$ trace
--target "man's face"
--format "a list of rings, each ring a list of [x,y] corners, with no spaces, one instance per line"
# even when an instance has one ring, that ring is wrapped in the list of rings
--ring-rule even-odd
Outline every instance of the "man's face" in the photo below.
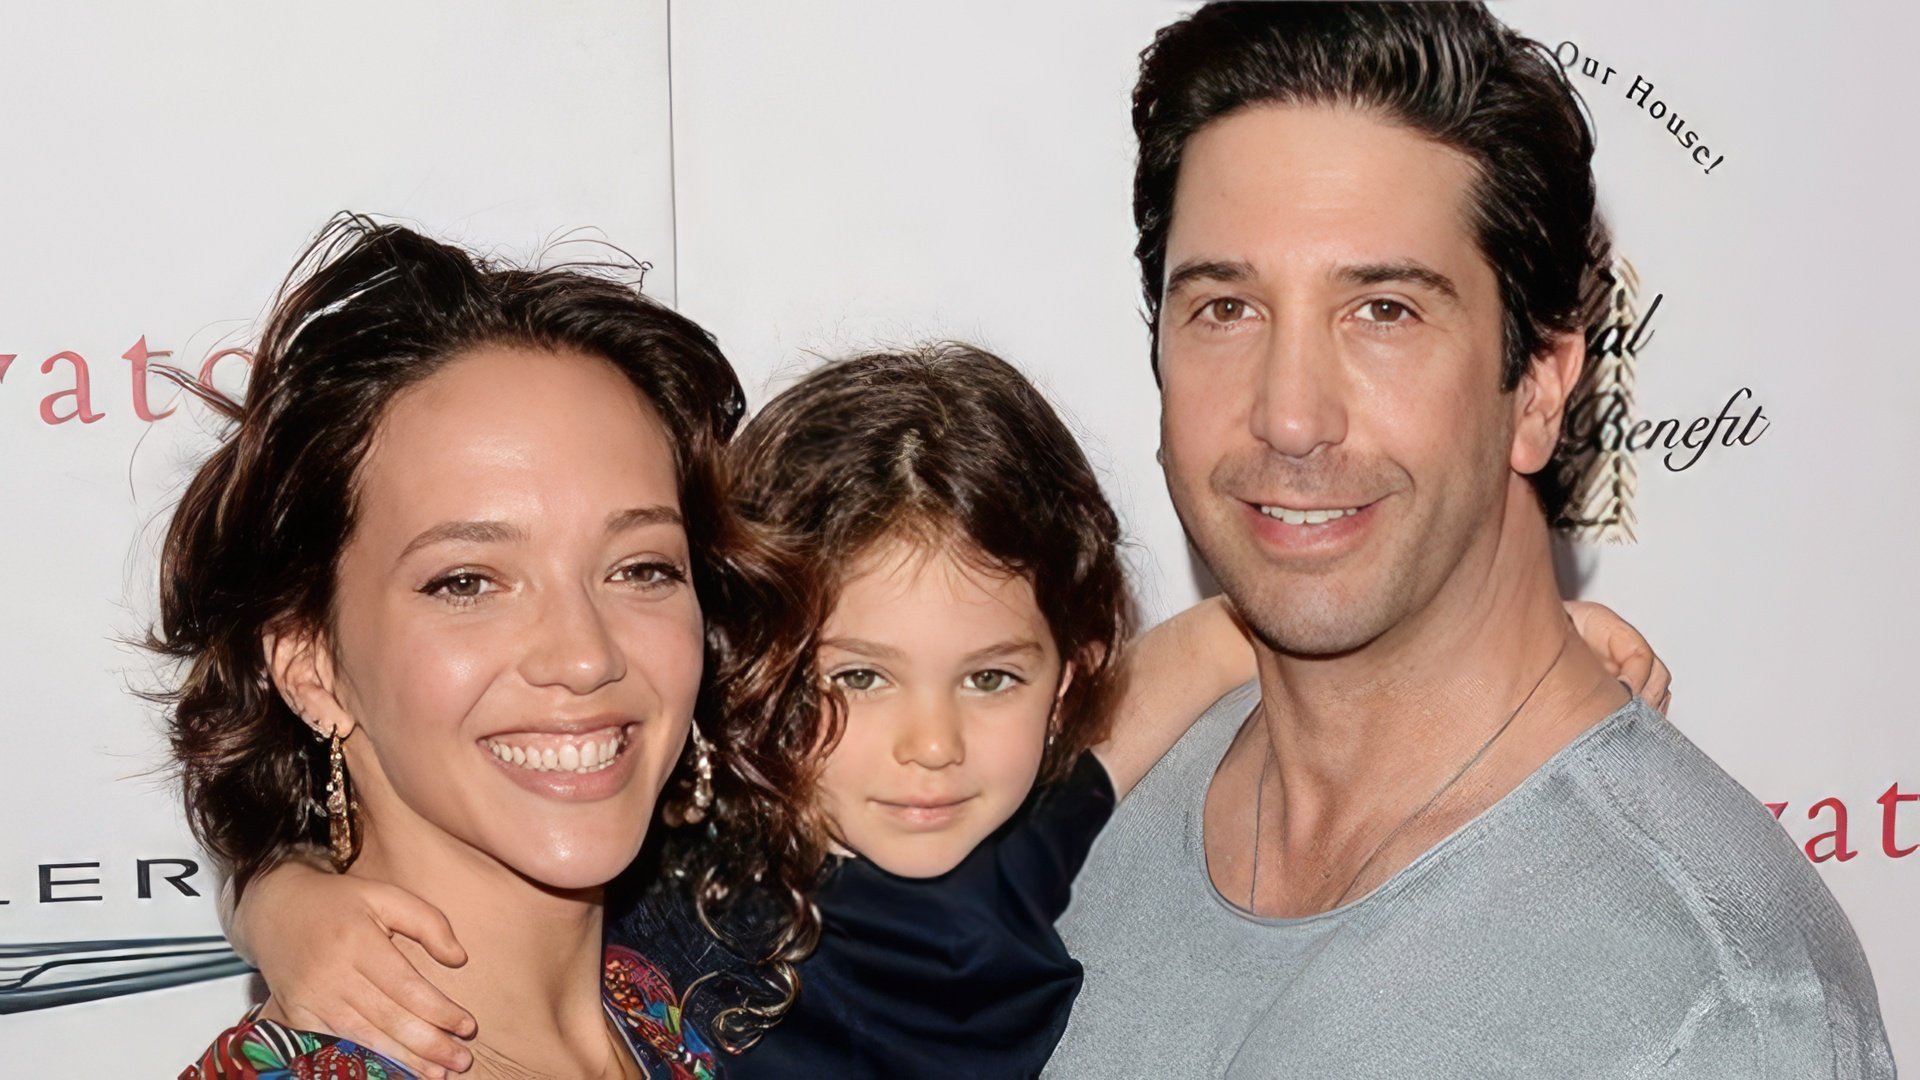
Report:
[[[1362,647],[1425,608],[1469,558],[1491,558],[1510,482],[1518,397],[1501,391],[1502,311],[1497,282],[1468,225],[1467,208],[1474,167],[1467,157],[1408,129],[1346,107],[1259,106],[1218,119],[1188,140],[1179,177],[1167,254],[1160,332],[1164,463],[1173,502],[1194,545],[1256,632],[1274,649],[1323,656]]]

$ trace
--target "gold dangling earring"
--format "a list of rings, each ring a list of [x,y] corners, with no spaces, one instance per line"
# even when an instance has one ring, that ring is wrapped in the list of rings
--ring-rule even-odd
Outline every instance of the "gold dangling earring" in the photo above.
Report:
[[[329,855],[336,872],[343,872],[353,861],[356,853],[352,817],[353,806],[349,795],[347,775],[344,764],[341,739],[336,729],[331,735],[329,752],[330,774],[327,789],[326,808],[329,826]]]
[[[696,752],[694,766],[695,780],[691,804],[684,816],[687,823],[696,824],[704,820],[713,800],[711,747],[695,721],[690,727],[691,738]]]

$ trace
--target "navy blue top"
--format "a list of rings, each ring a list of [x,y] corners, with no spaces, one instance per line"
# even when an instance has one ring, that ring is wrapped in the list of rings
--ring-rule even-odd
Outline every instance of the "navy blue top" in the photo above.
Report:
[[[1037,1076],[1060,1037],[1082,980],[1082,966],[1069,956],[1053,924],[1069,903],[1072,883],[1097,835],[1113,812],[1116,797],[1103,766],[1085,753],[1065,780],[1038,790],[1019,811],[949,873],[935,879],[898,878],[859,858],[842,859],[830,870],[815,896],[823,921],[816,953],[799,965],[800,993],[790,1012],[745,1054],[721,1058],[730,1080],[803,1077],[1023,1078]],[[609,922],[608,941],[640,952],[671,973],[682,993],[698,977],[718,970],[753,986],[754,968],[705,934],[681,889],[654,889]],[[692,1024],[706,1024],[725,996],[700,992],[687,1005]]]

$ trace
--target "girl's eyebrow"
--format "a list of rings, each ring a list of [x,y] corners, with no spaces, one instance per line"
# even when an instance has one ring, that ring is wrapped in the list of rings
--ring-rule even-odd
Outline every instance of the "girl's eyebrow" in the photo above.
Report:
[[[821,641],[821,645],[876,658],[899,661],[906,657],[903,651],[890,646],[855,638],[835,638]]]
[[[1028,655],[1039,656],[1044,655],[1044,650],[1039,642],[1030,638],[1011,639],[973,651],[963,658],[963,663],[975,663],[986,659],[1017,655]]]

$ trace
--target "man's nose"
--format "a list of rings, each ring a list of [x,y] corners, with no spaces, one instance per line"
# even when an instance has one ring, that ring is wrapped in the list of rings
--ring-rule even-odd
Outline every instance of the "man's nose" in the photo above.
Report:
[[[580,587],[551,591],[542,597],[536,621],[529,630],[522,665],[522,676],[533,686],[562,686],[573,693],[585,695],[626,675],[626,661],[590,588]]]
[[[1306,458],[1322,446],[1335,445],[1343,440],[1347,431],[1346,381],[1332,332],[1309,318],[1281,319],[1258,363],[1254,406],[1249,417],[1253,434],[1285,457]]]

